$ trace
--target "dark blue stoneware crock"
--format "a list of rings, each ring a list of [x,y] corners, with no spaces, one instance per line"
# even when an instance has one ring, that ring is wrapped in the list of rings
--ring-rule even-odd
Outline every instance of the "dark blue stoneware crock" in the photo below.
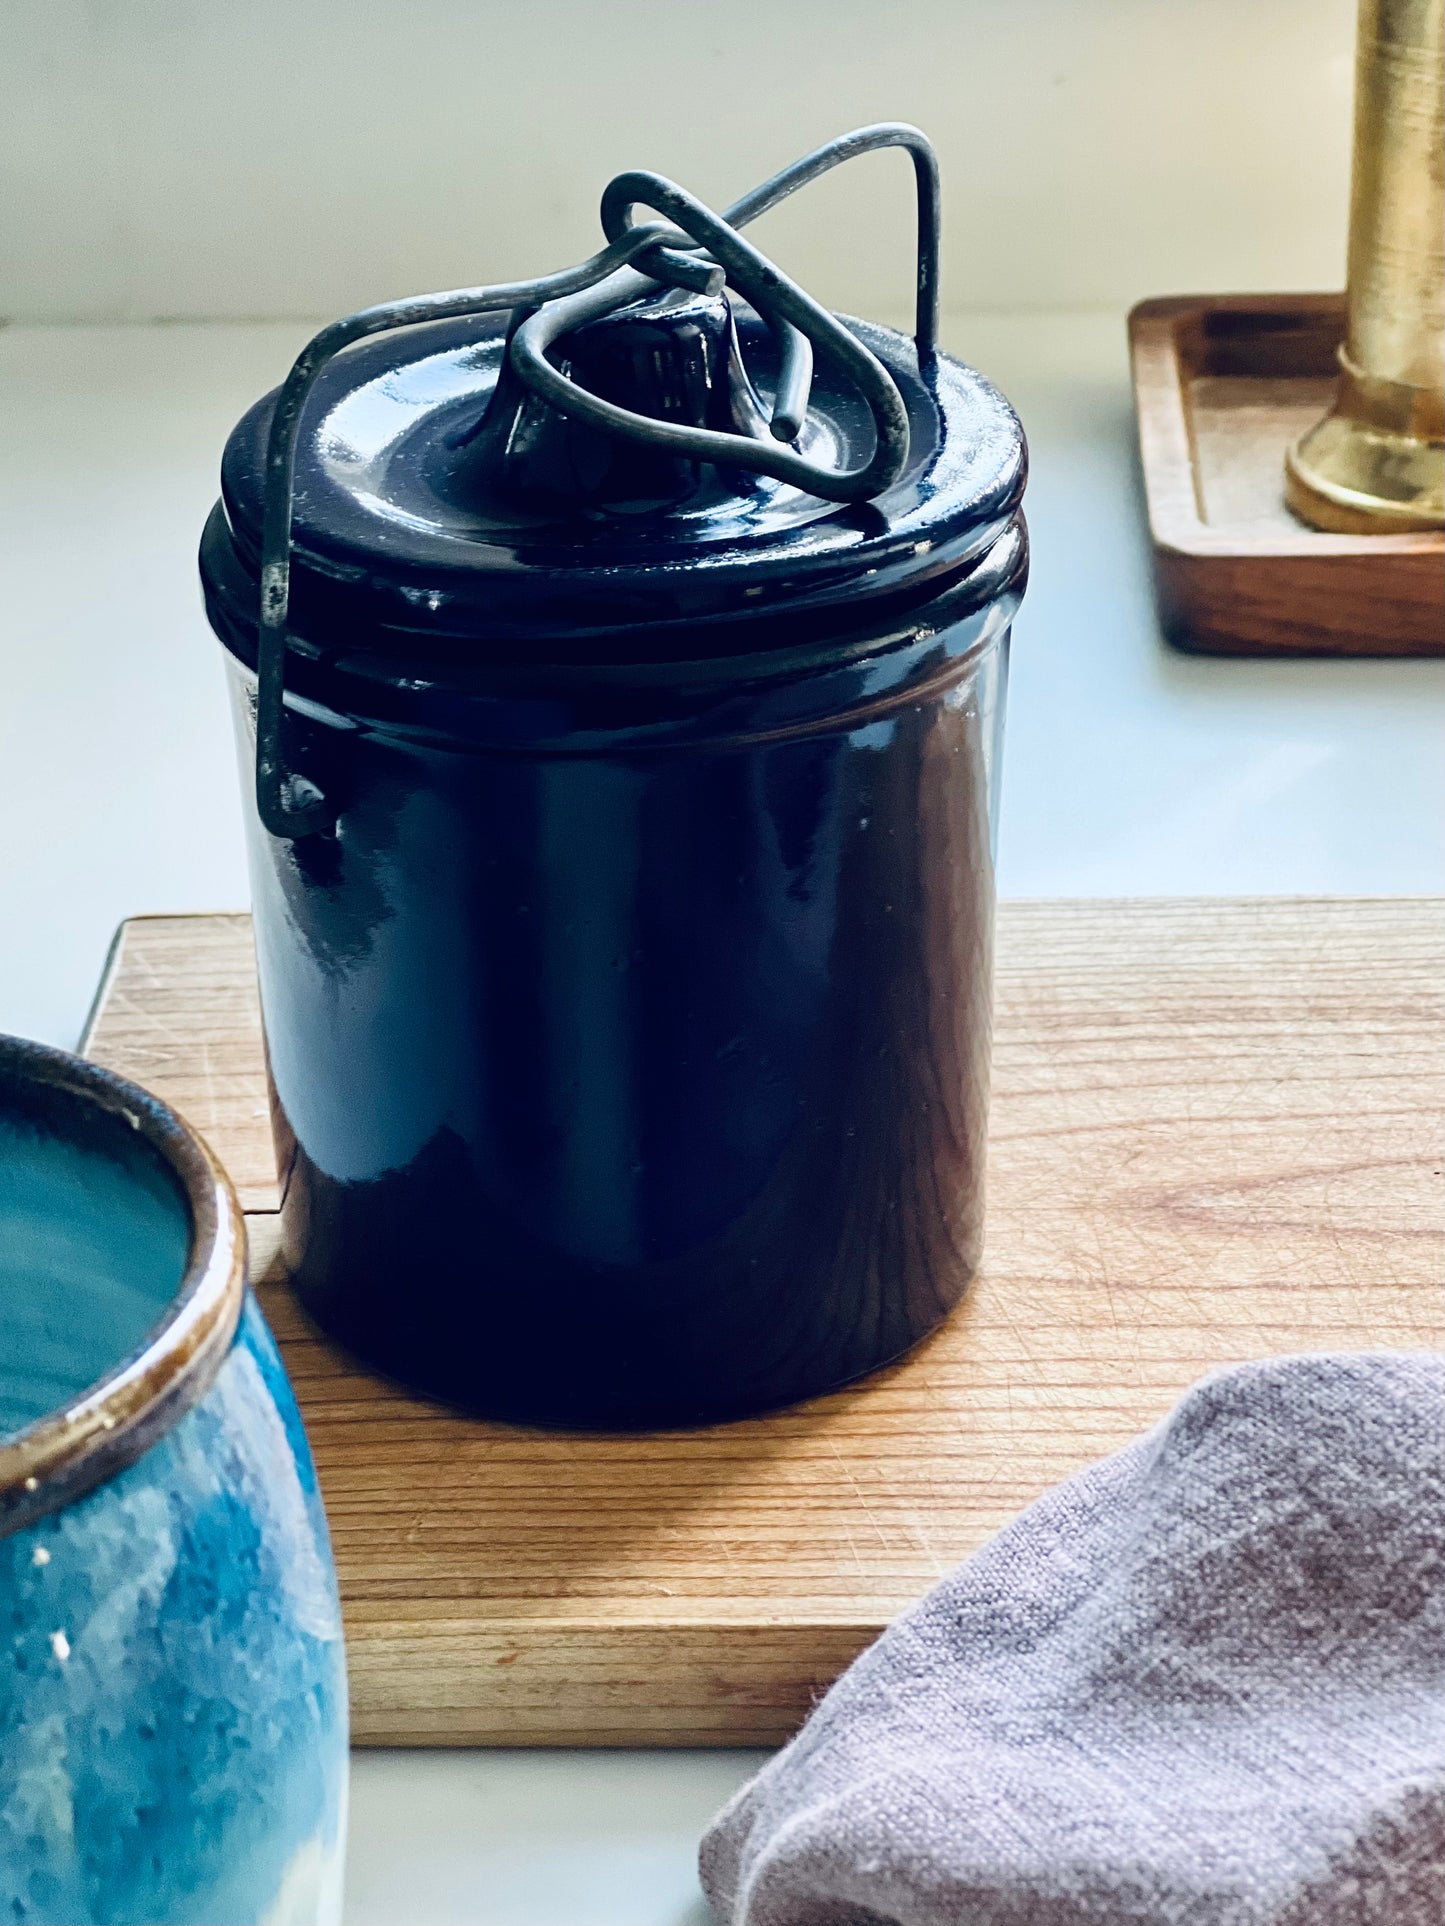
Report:
[[[823,1392],[902,1354],[956,1303],[979,1259],[990,1022],[994,819],[1007,638],[1025,580],[1024,443],[1015,415],[987,381],[919,339],[822,315],[803,296],[779,314],[751,253],[698,220],[679,241],[705,240],[765,310],[716,285],[666,290],[634,273],[621,301],[568,310],[527,362],[519,315],[457,313],[350,347],[297,381],[295,447],[281,747],[260,743],[261,811],[250,816],[257,955],[285,1189],[285,1248],[300,1299],[324,1329],[391,1375],[476,1410],[519,1420],[606,1428],[712,1421]],[[200,556],[209,617],[229,654],[243,768],[257,763],[258,606],[280,442],[274,394],[233,432]],[[780,438],[846,480],[897,441],[893,478],[865,499],[829,500],[789,479]],[[810,395],[796,422],[775,418],[798,382],[790,318],[819,345]],[[840,337],[897,397],[897,431],[859,390]],[[677,219],[698,205],[654,176],[625,176]],[[265,793],[283,752],[296,826]],[[616,421],[583,416],[576,391],[610,400]]]
[[[233,1191],[201,1143],[157,1100],[104,1070],[35,1044],[0,1037],[0,1615],[0,1918],[24,1926],[333,1926],[340,1916],[347,1777],[346,1690],[336,1583],[312,1462],[277,1350],[245,1282],[245,1232]]]

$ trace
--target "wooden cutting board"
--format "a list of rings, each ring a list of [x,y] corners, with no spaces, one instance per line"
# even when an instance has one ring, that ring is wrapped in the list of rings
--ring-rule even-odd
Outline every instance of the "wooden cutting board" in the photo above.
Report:
[[[1437,899],[1016,902],[1001,909],[987,1261],[973,1289],[946,1327],[907,1360],[859,1386],[781,1415],[698,1432],[609,1439],[540,1433],[467,1420],[409,1397],[352,1366],[313,1335],[290,1298],[276,1260],[277,1200],[247,917],[141,917],[122,926],[84,1048],[172,1101],[210,1140],[231,1170],[250,1214],[253,1271],[300,1397],[331,1522],[346,1617],[355,1737],[360,1744],[749,1744],[782,1741],[834,1676],[902,1609],[1048,1487],[1153,1423],[1202,1372],[1242,1359],[1295,1350],[1425,1346],[1441,1339],[1441,970],[1445,906]]]

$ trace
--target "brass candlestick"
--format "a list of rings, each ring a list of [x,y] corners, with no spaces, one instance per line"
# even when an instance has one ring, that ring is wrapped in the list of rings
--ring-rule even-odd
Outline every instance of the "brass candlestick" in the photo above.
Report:
[[[1409,532],[1445,526],[1445,106],[1445,0],[1360,0],[1347,287],[1347,330],[1339,355],[1341,374],[1333,409],[1286,456],[1285,496],[1292,510],[1316,527],[1343,533]]]

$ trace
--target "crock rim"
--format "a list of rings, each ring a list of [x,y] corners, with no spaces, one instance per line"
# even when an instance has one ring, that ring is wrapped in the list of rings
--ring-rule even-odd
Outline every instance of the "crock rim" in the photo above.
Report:
[[[48,1045],[0,1034],[0,1086],[44,1085],[120,1118],[155,1150],[177,1181],[189,1214],[190,1249],[187,1265],[175,1295],[135,1349],[65,1404],[0,1439],[0,1538],[70,1504],[144,1455],[206,1394],[228,1352],[240,1318],[247,1278],[245,1222],[232,1185],[208,1146],[167,1103],[109,1069]]]

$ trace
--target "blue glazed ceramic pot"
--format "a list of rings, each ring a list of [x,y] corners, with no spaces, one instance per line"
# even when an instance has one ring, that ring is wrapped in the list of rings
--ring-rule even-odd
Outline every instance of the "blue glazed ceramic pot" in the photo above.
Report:
[[[347,1776],[346,1691],[337,1589],[312,1460],[276,1346],[246,1284],[244,1226],[231,1186],[201,1143],[159,1101],[105,1071],[43,1046],[0,1038],[0,1597],[5,1644],[0,1663],[0,1919],[68,1926],[191,1926],[271,1922],[316,1926],[339,1919]]]

